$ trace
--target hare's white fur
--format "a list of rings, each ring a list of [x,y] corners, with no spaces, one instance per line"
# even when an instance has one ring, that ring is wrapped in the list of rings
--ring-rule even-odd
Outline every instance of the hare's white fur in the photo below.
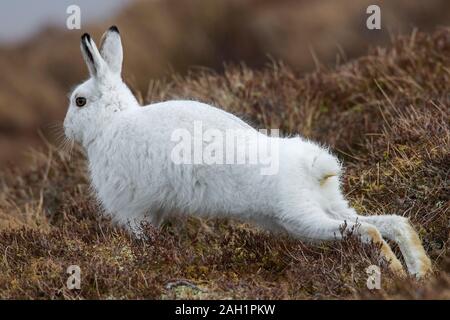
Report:
[[[343,224],[361,235],[362,241],[373,241],[380,244],[382,253],[390,262],[391,268],[400,273],[403,267],[382,237],[398,242],[409,271],[419,277],[430,271],[431,265],[418,237],[406,218],[396,215],[360,216],[349,206],[340,189],[339,177],[341,170],[341,164],[327,149],[300,137],[286,138],[270,137],[257,132],[248,124],[231,114],[209,105],[194,101],[169,101],[141,107],[121,78],[122,54],[121,40],[117,28],[112,27],[104,34],[100,51],[88,34],[82,35],[81,50],[91,75],[90,79],[80,85],[73,91],[64,124],[66,136],[80,143],[87,152],[91,180],[97,196],[107,213],[111,214],[114,220],[136,231],[139,223],[145,220],[157,226],[171,214],[184,214],[211,215],[249,220],[271,230],[283,230],[296,237],[314,240],[332,240],[341,238]],[[272,175],[262,175],[258,164],[243,164],[237,165],[175,164],[170,157],[176,143],[170,138],[175,129],[185,129],[192,133],[194,121],[200,121],[205,129],[213,128],[222,132],[231,129],[242,129],[244,141],[251,149],[253,141],[249,136],[255,133],[262,139],[276,139],[279,147],[279,172]],[[78,97],[86,98],[87,104],[81,107],[75,104]]]

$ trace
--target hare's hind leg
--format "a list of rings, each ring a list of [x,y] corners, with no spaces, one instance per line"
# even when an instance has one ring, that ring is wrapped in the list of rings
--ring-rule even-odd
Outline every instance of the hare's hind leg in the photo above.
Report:
[[[419,278],[430,272],[432,268],[430,259],[428,257],[423,247],[418,235],[409,222],[407,218],[395,215],[362,216],[357,214],[353,208],[349,207],[347,202],[343,199],[333,204],[331,211],[335,214],[339,215],[350,221],[358,221],[368,223],[377,227],[382,236],[397,243],[405,260],[409,273],[415,275]]]
[[[413,228],[407,218],[396,215],[381,215],[377,216],[365,216],[361,217],[361,220],[374,225],[378,228],[383,236],[397,243],[403,255],[409,272],[419,278],[423,277],[432,271],[432,264],[423,247],[420,239],[417,233]]]
[[[381,254],[389,263],[390,269],[395,273],[402,276],[405,274],[401,263],[392,251],[390,247],[382,237],[380,233],[376,227],[366,222],[357,223],[344,220],[340,220],[332,218],[319,206],[308,201],[305,206],[299,207],[296,213],[285,215],[280,222],[287,231],[294,236],[300,238],[305,238],[313,240],[329,240],[342,239],[342,226],[347,225],[347,231],[352,230],[361,236],[361,240],[366,243],[371,242],[381,245]]]

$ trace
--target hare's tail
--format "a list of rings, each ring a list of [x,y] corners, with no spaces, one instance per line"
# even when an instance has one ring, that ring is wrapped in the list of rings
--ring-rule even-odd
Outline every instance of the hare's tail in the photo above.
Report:
[[[311,176],[315,178],[318,182],[321,187],[326,183],[329,178],[335,177],[339,177],[341,173],[342,169],[341,164],[338,159],[331,154],[325,150],[320,150],[320,152],[316,154],[311,155],[307,161],[309,162],[307,166],[310,172]]]

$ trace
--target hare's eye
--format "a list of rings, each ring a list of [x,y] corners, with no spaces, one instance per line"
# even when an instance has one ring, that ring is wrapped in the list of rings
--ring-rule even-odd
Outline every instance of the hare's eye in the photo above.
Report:
[[[79,107],[83,107],[86,103],[86,98],[82,97],[77,97],[75,101],[77,106]]]

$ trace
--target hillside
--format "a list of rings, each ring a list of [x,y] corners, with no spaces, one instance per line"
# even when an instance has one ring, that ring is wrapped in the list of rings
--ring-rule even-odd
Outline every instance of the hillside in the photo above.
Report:
[[[334,66],[364,54],[368,46],[387,45],[392,37],[399,33],[409,34],[415,27],[420,31],[429,31],[450,21],[450,2],[446,0],[413,1],[409,0],[384,1],[362,0],[323,0],[319,1],[293,0],[166,0],[162,1],[131,1],[130,6],[109,21],[88,25],[83,23],[82,30],[47,29],[28,41],[14,47],[0,47],[0,145],[0,166],[20,160],[27,147],[39,144],[38,129],[45,133],[48,139],[54,139],[51,128],[62,120],[67,109],[67,94],[73,86],[86,77],[86,70],[79,51],[79,38],[83,32],[89,32],[98,39],[106,28],[113,24],[117,24],[124,35],[125,59],[125,78],[135,88],[145,92],[151,79],[170,78],[173,72],[185,75],[188,70],[199,66],[222,72],[225,63],[245,63],[253,69],[263,68],[271,59],[283,61],[297,72],[313,71],[318,65]],[[382,11],[382,30],[370,31],[365,27],[366,9],[369,4],[379,4]]]
[[[131,239],[122,229],[112,226],[93,199],[87,181],[83,154],[76,148],[71,155],[49,144],[29,154],[30,166],[2,172],[0,195],[0,275],[0,298],[157,298],[279,298],[283,299],[360,298],[450,298],[449,213],[450,203],[450,28],[437,30],[433,34],[417,33],[395,40],[390,47],[373,49],[365,56],[332,69],[323,68],[304,76],[279,62],[259,70],[239,65],[227,66],[223,74],[201,70],[193,71],[184,76],[174,76],[166,81],[152,81],[148,92],[141,95],[148,102],[177,98],[191,98],[212,103],[241,116],[257,127],[280,128],[286,134],[298,133],[330,145],[346,166],[344,189],[353,206],[362,214],[394,213],[408,216],[420,234],[436,271],[431,278],[421,282],[397,279],[382,265],[382,291],[371,292],[367,290],[365,268],[377,262],[378,248],[372,245],[361,245],[354,237],[342,242],[317,245],[306,244],[286,237],[275,236],[236,221],[181,219],[168,222],[160,231],[146,226],[146,239]],[[70,291],[66,287],[66,268],[73,264],[80,265],[82,272],[81,290]]]

